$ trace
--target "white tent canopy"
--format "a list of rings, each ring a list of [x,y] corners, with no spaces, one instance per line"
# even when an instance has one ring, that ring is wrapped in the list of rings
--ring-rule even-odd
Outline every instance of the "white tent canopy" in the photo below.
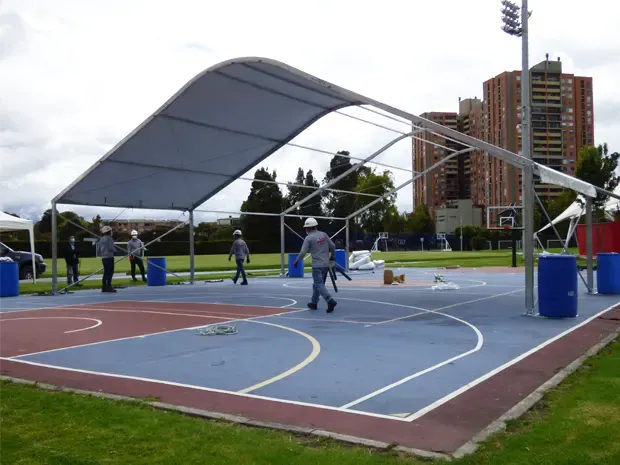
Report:
[[[14,231],[27,230],[29,233],[31,252],[33,276],[33,282],[36,282],[36,267],[35,258],[34,235],[34,224],[32,220],[22,218],[18,218],[0,211],[0,231]]]
[[[537,234],[563,221],[576,219],[577,220],[585,213],[585,200],[583,196],[578,195],[577,198],[568,208],[549,223],[536,232]],[[616,211],[620,211],[620,200],[610,197],[605,204],[604,210],[609,217],[612,217]],[[617,186],[613,193],[620,196],[620,186]]]
[[[386,117],[411,122],[413,130],[420,129],[445,136],[461,143],[464,147],[484,151],[517,167],[531,165],[544,182],[570,188],[591,197],[596,195],[593,186],[549,168],[506,150],[327,82],[277,61],[263,58],[250,57],[225,61],[205,70],[191,80],[154,113],[55,198],[53,203],[112,207],[192,211],[279,149],[323,116],[348,106],[369,106],[386,113]]]

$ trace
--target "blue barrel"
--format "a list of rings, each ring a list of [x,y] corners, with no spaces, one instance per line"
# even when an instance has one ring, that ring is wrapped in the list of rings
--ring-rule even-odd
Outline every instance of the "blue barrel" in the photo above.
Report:
[[[288,257],[289,258],[288,265],[288,277],[292,277],[296,278],[299,277],[304,278],[304,260],[302,257],[299,261],[296,268],[293,264],[296,259],[297,259],[298,255],[296,254],[289,254]]]
[[[342,249],[336,249],[335,252],[335,259],[336,263],[344,269],[346,270],[347,269],[347,265],[346,250]]]
[[[13,297],[19,295],[19,268],[17,263],[13,262],[0,262],[0,297]]]
[[[167,282],[167,275],[165,270],[166,266],[166,257],[151,257],[147,259],[147,286],[165,286]]]
[[[538,274],[538,280],[539,312],[540,316],[558,318],[575,318],[578,314],[578,277],[577,260],[576,256],[568,255],[543,255],[539,257]]]
[[[620,253],[599,253],[597,256],[597,292],[600,294],[620,294]]]

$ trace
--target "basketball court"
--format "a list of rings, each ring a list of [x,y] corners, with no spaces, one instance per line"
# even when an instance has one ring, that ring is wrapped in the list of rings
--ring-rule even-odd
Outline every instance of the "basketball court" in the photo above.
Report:
[[[447,280],[458,285],[459,290],[433,290],[435,269],[400,269],[406,276],[405,285],[382,285],[382,273],[353,274],[351,283],[339,278],[336,311],[327,315],[323,301],[316,312],[305,308],[311,291],[311,278],[252,278],[248,287],[235,286],[230,280],[218,283],[120,289],[115,295],[90,290],[51,297],[25,296],[3,299],[0,322],[2,375],[68,387],[141,398],[155,398],[166,404],[237,416],[233,420],[255,424],[274,423],[306,432],[352,436],[437,453],[452,454],[557,373],[620,327],[620,310],[617,296],[588,295],[580,282],[579,315],[573,319],[549,319],[523,315],[523,272],[508,269],[439,271]],[[224,326],[224,335],[204,330],[212,325]]]

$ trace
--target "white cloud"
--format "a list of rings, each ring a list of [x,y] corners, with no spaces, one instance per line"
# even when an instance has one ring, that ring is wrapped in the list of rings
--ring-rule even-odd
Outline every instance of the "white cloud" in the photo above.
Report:
[[[482,82],[498,73],[521,68],[520,41],[501,33],[500,1],[483,0],[430,2],[394,1],[366,8],[363,3],[350,1],[300,3],[268,0],[263,2],[129,1],[86,2],[78,0],[4,0],[0,5],[0,208],[28,215],[38,215],[49,206],[50,200],[196,74],[215,63],[237,56],[259,55],[279,60],[334,83],[417,114],[430,110],[456,111],[459,97],[482,97]],[[620,32],[615,24],[620,14],[620,4],[601,0],[552,2],[532,0],[530,64],[543,60],[545,53],[562,57],[565,71],[594,77],[595,143],[606,141],[612,150],[620,150],[620,92],[616,86],[620,68]],[[334,152],[345,148],[355,156],[367,155],[389,140],[391,134],[338,115],[330,115],[303,133],[295,142]],[[299,164],[312,169],[322,178],[331,157],[287,147],[262,164],[277,169],[279,181],[293,181]],[[240,180],[202,207],[236,211],[248,192],[250,183]],[[377,160],[410,169],[410,141],[402,141]],[[411,188],[401,191],[398,202],[401,209],[411,209]],[[117,216],[119,210],[75,209],[88,217],[101,210],[103,216]],[[124,212],[122,216],[162,216],[161,212]],[[407,173],[394,171],[397,184],[407,179]],[[376,121],[378,117],[359,110],[354,114]],[[388,125],[402,130],[396,122]]]

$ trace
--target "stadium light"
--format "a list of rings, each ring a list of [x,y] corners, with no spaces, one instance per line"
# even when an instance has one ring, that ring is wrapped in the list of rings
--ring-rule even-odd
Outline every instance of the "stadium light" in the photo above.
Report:
[[[528,22],[532,12],[528,10],[528,0],[522,0],[520,9],[514,2],[507,0],[501,0],[502,7],[501,11],[503,25],[501,29],[506,33],[512,36],[520,37],[522,42],[522,70],[521,77],[522,99],[522,117],[521,124],[522,146],[521,155],[525,158],[531,159],[531,150],[530,99],[529,49]],[[525,166],[522,171],[522,195],[523,217],[523,257],[525,262],[526,298],[526,314],[533,314],[535,305],[534,296],[534,196],[533,171],[531,166]]]

